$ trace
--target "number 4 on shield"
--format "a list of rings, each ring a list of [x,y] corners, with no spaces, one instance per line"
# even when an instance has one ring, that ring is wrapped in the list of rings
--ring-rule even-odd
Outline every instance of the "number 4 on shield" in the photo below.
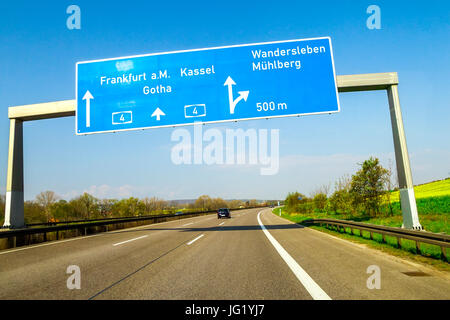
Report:
[[[187,105],[184,107],[185,113],[185,118],[200,117],[206,116],[206,108],[205,104],[195,104],[193,105]]]
[[[116,112],[112,113],[112,123],[113,125],[128,124],[132,123],[132,111],[124,111],[120,112]]]

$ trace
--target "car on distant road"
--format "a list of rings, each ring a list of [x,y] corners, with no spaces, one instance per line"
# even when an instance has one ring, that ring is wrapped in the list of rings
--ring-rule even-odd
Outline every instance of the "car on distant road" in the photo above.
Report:
[[[179,211],[174,214],[176,215],[180,215],[184,213],[181,211]]]
[[[222,208],[217,211],[218,215],[218,219],[225,217],[227,218],[231,218],[231,215],[229,209],[225,208]]]

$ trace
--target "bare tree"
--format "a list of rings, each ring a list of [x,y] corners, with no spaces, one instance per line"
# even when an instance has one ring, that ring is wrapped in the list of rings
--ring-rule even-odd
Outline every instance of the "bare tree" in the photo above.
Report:
[[[210,210],[211,204],[211,198],[207,195],[201,195],[195,202],[195,207],[198,209],[206,210]]]
[[[239,207],[244,205],[243,201],[239,200],[231,200],[227,202],[229,203],[228,204],[229,208],[239,208]]]
[[[313,198],[318,195],[322,194],[328,197],[328,196],[330,192],[330,184],[324,184],[310,192],[310,197]]]
[[[143,199],[143,201],[145,208],[145,212],[146,214],[150,214],[155,211],[160,211],[164,209],[168,206],[168,202],[166,200],[155,197],[149,198],[147,197]]]
[[[49,221],[50,217],[50,208],[52,204],[56,202],[59,198],[53,191],[43,191],[36,196],[36,201],[44,210],[46,216],[47,222]]]
[[[330,182],[329,184],[325,184],[320,187],[320,189],[321,193],[325,194],[328,198],[330,191]]]
[[[213,198],[211,202],[211,209],[215,209],[224,208],[228,206],[227,202],[221,198]]]

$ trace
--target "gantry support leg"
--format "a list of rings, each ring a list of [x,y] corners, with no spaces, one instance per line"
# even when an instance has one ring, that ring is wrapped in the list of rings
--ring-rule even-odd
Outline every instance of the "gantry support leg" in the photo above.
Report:
[[[18,119],[10,119],[10,126],[9,149],[8,158],[7,179],[6,194],[5,217],[3,228],[19,228],[24,227],[24,186],[23,163],[23,121]]]
[[[399,184],[401,205],[403,218],[403,227],[409,229],[423,230],[419,220],[414,192],[414,191],[410,164],[404,130],[399,98],[398,85],[390,85],[387,90],[393,134],[396,163]]]

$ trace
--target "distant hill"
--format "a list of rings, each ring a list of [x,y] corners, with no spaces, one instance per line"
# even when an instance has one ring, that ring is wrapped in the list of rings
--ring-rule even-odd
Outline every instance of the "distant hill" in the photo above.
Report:
[[[423,184],[414,186],[415,195],[416,199],[432,197],[445,196],[450,196],[450,178],[446,178],[446,179]],[[399,191],[392,192],[392,201],[399,201]]]

